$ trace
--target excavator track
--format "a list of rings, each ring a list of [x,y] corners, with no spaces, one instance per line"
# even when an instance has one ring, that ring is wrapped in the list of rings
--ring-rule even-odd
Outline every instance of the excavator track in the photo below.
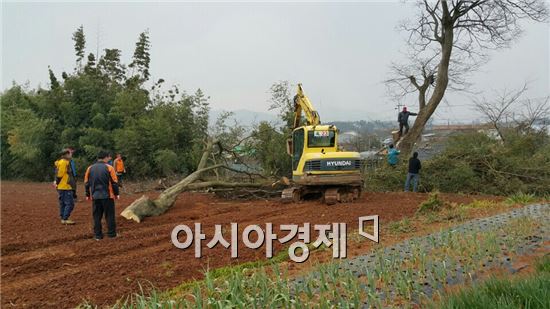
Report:
[[[327,205],[331,205],[335,204],[339,202],[352,202],[360,197],[361,192],[360,188],[336,187],[338,188],[329,188],[325,190],[323,196],[324,200]]]
[[[296,203],[300,201],[301,197],[301,189],[296,187],[289,187],[291,188],[287,188],[282,191],[282,202],[285,203],[289,203],[293,202]]]
[[[296,186],[294,187],[287,188],[282,191],[281,199],[283,203],[296,203],[300,202],[305,195],[313,193],[320,193],[325,204],[329,205],[333,205],[340,202],[352,202],[360,197],[361,191],[360,187],[350,187],[346,186],[342,187],[331,187],[327,188],[319,187],[315,188],[309,187],[302,187]]]
[[[325,190],[323,196],[324,201],[327,205],[331,205],[335,204],[340,201],[340,197],[339,188],[329,188]]]

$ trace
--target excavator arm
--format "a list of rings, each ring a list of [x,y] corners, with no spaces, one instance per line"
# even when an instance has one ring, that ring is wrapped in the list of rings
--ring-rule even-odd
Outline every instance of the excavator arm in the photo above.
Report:
[[[307,125],[313,125],[313,126],[321,124],[320,118],[318,113],[314,109],[312,104],[309,99],[304,93],[301,82],[298,85],[298,89],[297,93],[294,98],[294,109],[295,107],[294,125],[292,129],[299,127],[302,115],[302,110],[305,116]]]

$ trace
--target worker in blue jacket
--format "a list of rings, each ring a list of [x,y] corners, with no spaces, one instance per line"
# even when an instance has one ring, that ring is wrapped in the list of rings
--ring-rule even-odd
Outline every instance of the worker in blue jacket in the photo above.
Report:
[[[387,156],[387,161],[389,165],[393,167],[397,165],[398,161],[398,156],[400,153],[400,151],[396,149],[395,149],[393,144],[390,144]]]

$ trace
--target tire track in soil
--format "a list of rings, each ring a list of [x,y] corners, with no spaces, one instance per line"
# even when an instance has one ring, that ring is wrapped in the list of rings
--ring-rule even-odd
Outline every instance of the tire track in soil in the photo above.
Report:
[[[230,250],[219,246],[206,250],[206,244],[212,237],[215,224],[227,225],[232,222],[238,222],[240,233],[247,224],[262,224],[272,222],[277,231],[280,224],[300,223],[324,224],[334,222],[346,222],[350,229],[354,229],[359,216],[377,214],[381,216],[381,222],[388,222],[412,215],[420,202],[428,197],[424,194],[382,193],[365,194],[357,203],[327,206],[317,201],[308,201],[298,204],[280,204],[278,200],[256,201],[229,201],[218,199],[210,195],[191,193],[182,194],[172,209],[163,216],[148,218],[139,224],[116,217],[120,238],[97,241],[92,239],[91,226],[91,206],[87,203],[78,203],[72,215],[78,224],[74,226],[61,226],[57,217],[57,195],[47,183],[2,182],[1,284],[2,307],[16,307],[69,308],[88,300],[97,305],[108,305],[129,294],[139,291],[139,283],[151,283],[157,288],[166,289],[192,279],[202,278],[203,270],[265,258],[265,250],[249,250],[239,243],[239,259],[230,259]],[[194,222],[201,222],[207,238],[202,244],[203,259],[194,259],[194,250],[179,250],[172,246],[170,239],[171,230],[178,224],[186,224],[192,226]],[[142,194],[123,196],[116,206],[117,214]],[[473,198],[461,196],[446,196],[449,200],[457,202],[469,202]],[[284,247],[278,242],[274,242],[275,253]]]

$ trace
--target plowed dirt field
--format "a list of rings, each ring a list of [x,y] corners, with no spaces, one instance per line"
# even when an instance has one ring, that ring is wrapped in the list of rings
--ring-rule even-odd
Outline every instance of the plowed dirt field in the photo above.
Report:
[[[122,297],[139,291],[139,283],[146,286],[150,283],[159,289],[167,289],[189,280],[201,278],[204,270],[265,258],[265,250],[252,250],[239,243],[239,259],[232,259],[230,250],[219,245],[209,250],[205,245],[213,237],[215,224],[222,224],[228,227],[230,222],[238,222],[240,232],[247,225],[271,222],[275,225],[308,222],[315,224],[323,224],[335,222],[346,222],[350,229],[357,229],[359,216],[380,215],[380,225],[413,215],[419,204],[427,198],[427,194],[401,193],[364,193],[358,202],[328,206],[316,201],[307,201],[297,204],[281,204],[279,200],[233,201],[223,200],[208,194],[194,193],[185,193],[181,195],[172,209],[162,216],[149,218],[138,224],[118,216],[121,211],[141,194],[125,194],[116,203],[117,221],[119,238],[94,241],[92,233],[91,202],[77,202],[72,218],[78,223],[73,226],[61,225],[58,216],[57,193],[48,183],[24,183],[2,181],[1,186],[1,302],[3,308],[17,307],[40,308],[68,308],[87,301],[100,306],[112,304]],[[203,258],[195,259],[193,249],[181,250],[174,247],[170,239],[171,230],[180,223],[192,226],[196,222],[201,222],[207,240],[202,242]],[[459,195],[443,195],[443,199],[454,202],[470,202],[474,197]],[[279,243],[275,242],[275,254],[283,248]],[[151,192],[153,196],[159,193]]]

